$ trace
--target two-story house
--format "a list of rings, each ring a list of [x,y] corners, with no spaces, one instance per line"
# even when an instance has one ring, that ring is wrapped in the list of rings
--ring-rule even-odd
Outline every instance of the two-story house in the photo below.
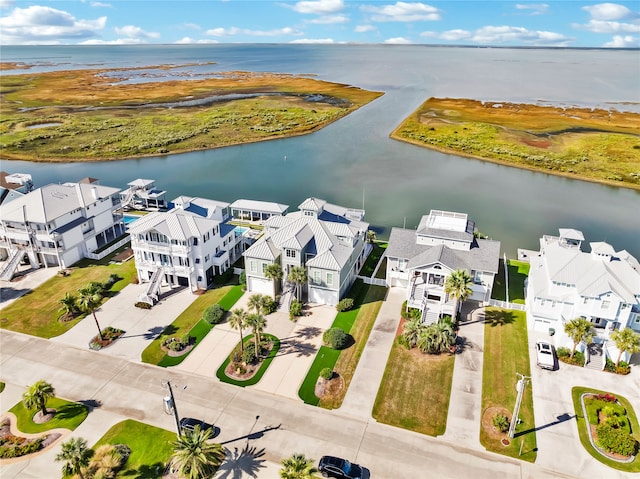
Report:
[[[559,236],[544,235],[540,240],[540,249],[537,255],[530,255],[530,270],[527,287],[526,304],[529,328],[538,331],[555,330],[555,345],[571,347],[573,343],[564,332],[564,325],[573,318],[583,317],[592,322],[596,332],[595,343],[600,344],[606,343],[607,352],[613,359],[617,358],[617,351],[613,342],[607,342],[612,331],[628,327],[640,332],[640,265],[637,259],[625,251],[616,252],[612,246],[604,242],[591,242],[589,252],[581,250],[585,235],[576,229],[559,229]]]
[[[494,278],[499,266],[500,242],[486,239],[476,238],[474,234],[475,223],[467,218],[467,214],[435,210],[431,210],[429,214],[422,217],[417,229],[392,228],[386,253],[387,261],[386,279],[390,286],[406,287],[407,295],[407,306],[422,311],[422,321],[428,324],[435,322],[443,315],[452,315],[455,301],[445,291],[445,282],[450,273],[459,269],[466,270],[471,276],[474,282],[470,286],[473,292],[469,299],[485,302],[490,299]]]
[[[0,210],[0,248],[6,260],[1,266],[0,279],[10,280],[25,254],[33,268],[56,266],[66,268],[123,234],[125,230],[121,214],[117,211],[120,206],[120,189],[101,185],[95,183],[84,183],[49,184],[3,204]]]
[[[308,281],[304,287],[310,303],[336,305],[349,290],[366,257],[366,235],[369,225],[363,221],[364,211],[337,206],[316,198],[308,198],[298,206],[299,211],[290,213],[284,216],[272,216],[264,222],[264,235],[244,252],[248,291],[272,295],[276,294],[273,281],[264,275],[268,265],[274,263],[281,265],[284,273],[283,283],[286,283],[287,277],[292,267],[306,267]]]

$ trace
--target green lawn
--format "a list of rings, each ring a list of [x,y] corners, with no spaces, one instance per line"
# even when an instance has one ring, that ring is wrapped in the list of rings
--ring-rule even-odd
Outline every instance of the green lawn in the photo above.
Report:
[[[375,242],[373,244],[373,249],[367,258],[359,273],[360,276],[371,277],[380,259],[387,247],[389,243]]]
[[[81,424],[86,418],[88,414],[88,408],[84,405],[80,403],[67,401],[61,398],[53,397],[46,402],[47,409],[56,409],[56,414],[50,421],[40,424],[33,422],[32,418],[37,411],[26,409],[21,401],[13,406],[9,411],[15,414],[17,419],[17,427],[21,432],[33,434],[42,432],[57,428],[64,428],[73,430]]]
[[[482,402],[482,412],[492,407],[506,408],[511,414],[515,405],[517,373],[530,376],[527,329],[525,312],[490,308],[486,308]],[[480,442],[488,450],[532,462],[536,460],[536,440],[533,407],[532,389],[530,383],[526,388],[521,407],[519,416],[522,421],[516,428],[515,436],[510,445],[505,447],[501,444],[500,439],[490,437],[487,431],[481,428]],[[522,455],[519,455],[521,441],[525,441],[522,447]]]
[[[615,461],[606,457],[593,448],[589,440],[587,429],[588,426],[585,420],[580,399],[582,393],[604,394],[608,392],[582,387],[574,387],[572,390],[572,397],[576,418],[576,423],[581,443],[588,453],[597,460],[610,467],[618,470],[637,473],[640,472],[640,454],[636,454],[634,461],[627,464]],[[637,416],[631,404],[627,399],[616,394],[615,396],[625,409],[631,426],[632,434],[637,441],[640,441],[640,427]]]
[[[126,420],[116,424],[100,438],[93,447],[94,451],[98,446],[105,444],[127,444],[131,450],[131,454],[124,466],[115,477],[119,478],[152,479],[160,478],[174,451],[170,443],[176,440],[176,433],[152,426],[133,420]]]
[[[422,353],[417,349],[408,350],[394,341],[371,415],[379,422],[433,436],[443,435],[445,431],[452,384],[455,356],[450,354],[432,355]]]
[[[0,311],[0,327],[5,329],[45,338],[50,338],[63,334],[80,321],[84,316],[82,315],[68,322],[62,322],[57,319],[61,316],[59,300],[68,292],[77,296],[78,291],[92,281],[105,282],[111,274],[116,274],[123,279],[115,283],[110,291],[111,296],[121,290],[132,281],[136,274],[135,264],[133,260],[118,264],[109,264],[107,258],[99,262],[92,262],[91,266],[86,259],[71,268],[71,274],[65,277],[57,275],[15,301]]]
[[[271,340],[273,345],[272,349],[267,357],[263,361],[255,375],[249,379],[245,380],[237,380],[226,375],[225,371],[231,360],[231,354],[217,370],[216,376],[223,382],[243,387],[250,386],[258,383],[279,351],[280,346],[280,342],[278,338],[270,334],[262,334],[261,338]],[[253,338],[253,334],[244,337],[244,347],[254,347]]]
[[[161,348],[161,343],[167,338],[176,336],[180,337],[189,334],[196,337],[196,345],[210,331],[211,326],[201,319],[205,309],[213,304],[220,303],[227,312],[243,294],[240,284],[233,286],[226,286],[209,290],[200,296],[171,323],[142,353],[142,362],[163,366],[172,366],[180,363],[188,354],[175,357],[168,356]]]
[[[525,303],[525,282],[528,276],[530,267],[529,263],[515,260],[507,260],[508,265],[509,287],[509,302],[523,304]],[[503,260],[500,260],[498,272],[495,278],[492,293],[492,298],[501,301],[506,301],[505,280]]]
[[[362,336],[357,339],[363,344],[354,344],[342,351],[322,346],[319,350],[298,392],[299,397],[307,404],[316,405],[320,404],[320,399],[315,396],[315,385],[322,369],[327,368],[334,370],[339,357],[343,354],[352,355],[353,364],[340,373],[347,373],[350,368],[354,370],[367,338],[380,306],[372,306],[371,304],[381,301],[384,296],[385,288],[367,285],[360,280],[356,280],[347,296],[354,299],[354,308],[349,311],[338,313],[331,327],[338,327],[349,333],[355,338],[356,330],[352,332],[352,328],[356,320],[371,324],[362,331]],[[361,325],[356,327],[360,332]],[[355,351],[360,348],[359,352]]]

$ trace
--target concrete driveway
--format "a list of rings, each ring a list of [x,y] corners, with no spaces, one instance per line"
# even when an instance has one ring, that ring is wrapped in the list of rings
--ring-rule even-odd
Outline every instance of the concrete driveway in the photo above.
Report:
[[[637,415],[640,411],[640,372],[637,367],[632,368],[632,374],[625,376],[573,366],[560,362],[558,371],[543,370],[536,365],[535,344],[537,340],[544,339],[548,340],[548,335],[529,331],[529,350],[531,370],[535,418],[538,453],[536,463],[542,467],[550,468],[573,476],[614,479],[630,477],[632,475],[609,468],[589,455],[580,442],[571,394],[572,388],[576,386],[589,387],[606,391],[623,396],[631,402]]]

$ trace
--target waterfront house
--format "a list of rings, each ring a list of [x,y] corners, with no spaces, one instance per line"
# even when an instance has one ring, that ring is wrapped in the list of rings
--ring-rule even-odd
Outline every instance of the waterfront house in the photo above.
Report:
[[[128,225],[139,281],[148,284],[147,292],[140,299],[152,303],[157,299],[157,294],[161,285],[189,287],[192,292],[210,287],[216,275],[220,275],[227,271],[241,255],[247,242],[244,229],[240,229],[229,223],[229,203],[209,199],[180,196],[168,203],[169,210],[165,212],[153,212],[143,216]]]
[[[33,268],[56,266],[66,268],[123,234],[125,230],[121,215],[117,211],[120,207],[120,189],[92,183],[79,183],[50,184],[34,190],[2,204],[0,211],[0,257],[5,259],[0,268],[0,279],[10,280],[25,256]]]
[[[308,198],[298,206],[298,211],[282,216],[272,216],[264,222],[264,235],[244,252],[247,283],[247,290],[251,292],[272,295],[276,294],[273,281],[264,276],[267,265],[274,263],[281,265],[284,275],[282,287],[287,291],[291,289],[287,282],[287,276],[293,266],[301,266],[306,268],[308,281],[303,287],[310,303],[335,305],[349,290],[365,259],[367,223],[363,221],[364,211],[346,208],[315,198]]]
[[[640,265],[637,259],[624,250],[618,252],[607,242],[589,242],[589,252],[581,250],[585,239],[582,232],[574,229],[560,229],[558,236],[544,235],[540,240],[540,251],[529,255],[530,269],[527,288],[526,305],[529,327],[536,331],[548,331],[554,334],[554,341],[557,346],[572,347],[573,343],[564,332],[564,325],[573,318],[582,317],[592,322],[596,332],[594,343],[599,347],[590,349],[598,354],[601,347],[610,358],[617,359],[618,350],[610,339],[612,330],[630,328],[640,333]],[[580,350],[586,349],[581,345]]]
[[[231,215],[234,221],[256,223],[261,224],[272,216],[280,216],[286,214],[289,206],[272,202],[259,201],[246,199],[238,199],[230,205],[231,211]]]
[[[499,266],[500,242],[486,239],[479,239],[474,235],[475,223],[467,218],[467,214],[435,210],[431,210],[429,214],[423,216],[416,230],[392,227],[386,252],[387,262],[386,278],[389,285],[406,288],[407,306],[421,311],[423,322],[429,324],[435,322],[443,315],[453,315],[455,300],[445,293],[444,287],[447,277],[454,271],[464,269],[471,275],[473,282],[470,286],[473,292],[469,299],[486,302],[490,299],[494,278]]]

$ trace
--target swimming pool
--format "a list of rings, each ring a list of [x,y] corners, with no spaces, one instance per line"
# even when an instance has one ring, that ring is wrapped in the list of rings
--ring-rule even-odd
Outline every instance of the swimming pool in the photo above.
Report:
[[[133,222],[139,219],[141,217],[139,216],[127,215],[123,215],[123,221],[125,225],[128,225]]]

